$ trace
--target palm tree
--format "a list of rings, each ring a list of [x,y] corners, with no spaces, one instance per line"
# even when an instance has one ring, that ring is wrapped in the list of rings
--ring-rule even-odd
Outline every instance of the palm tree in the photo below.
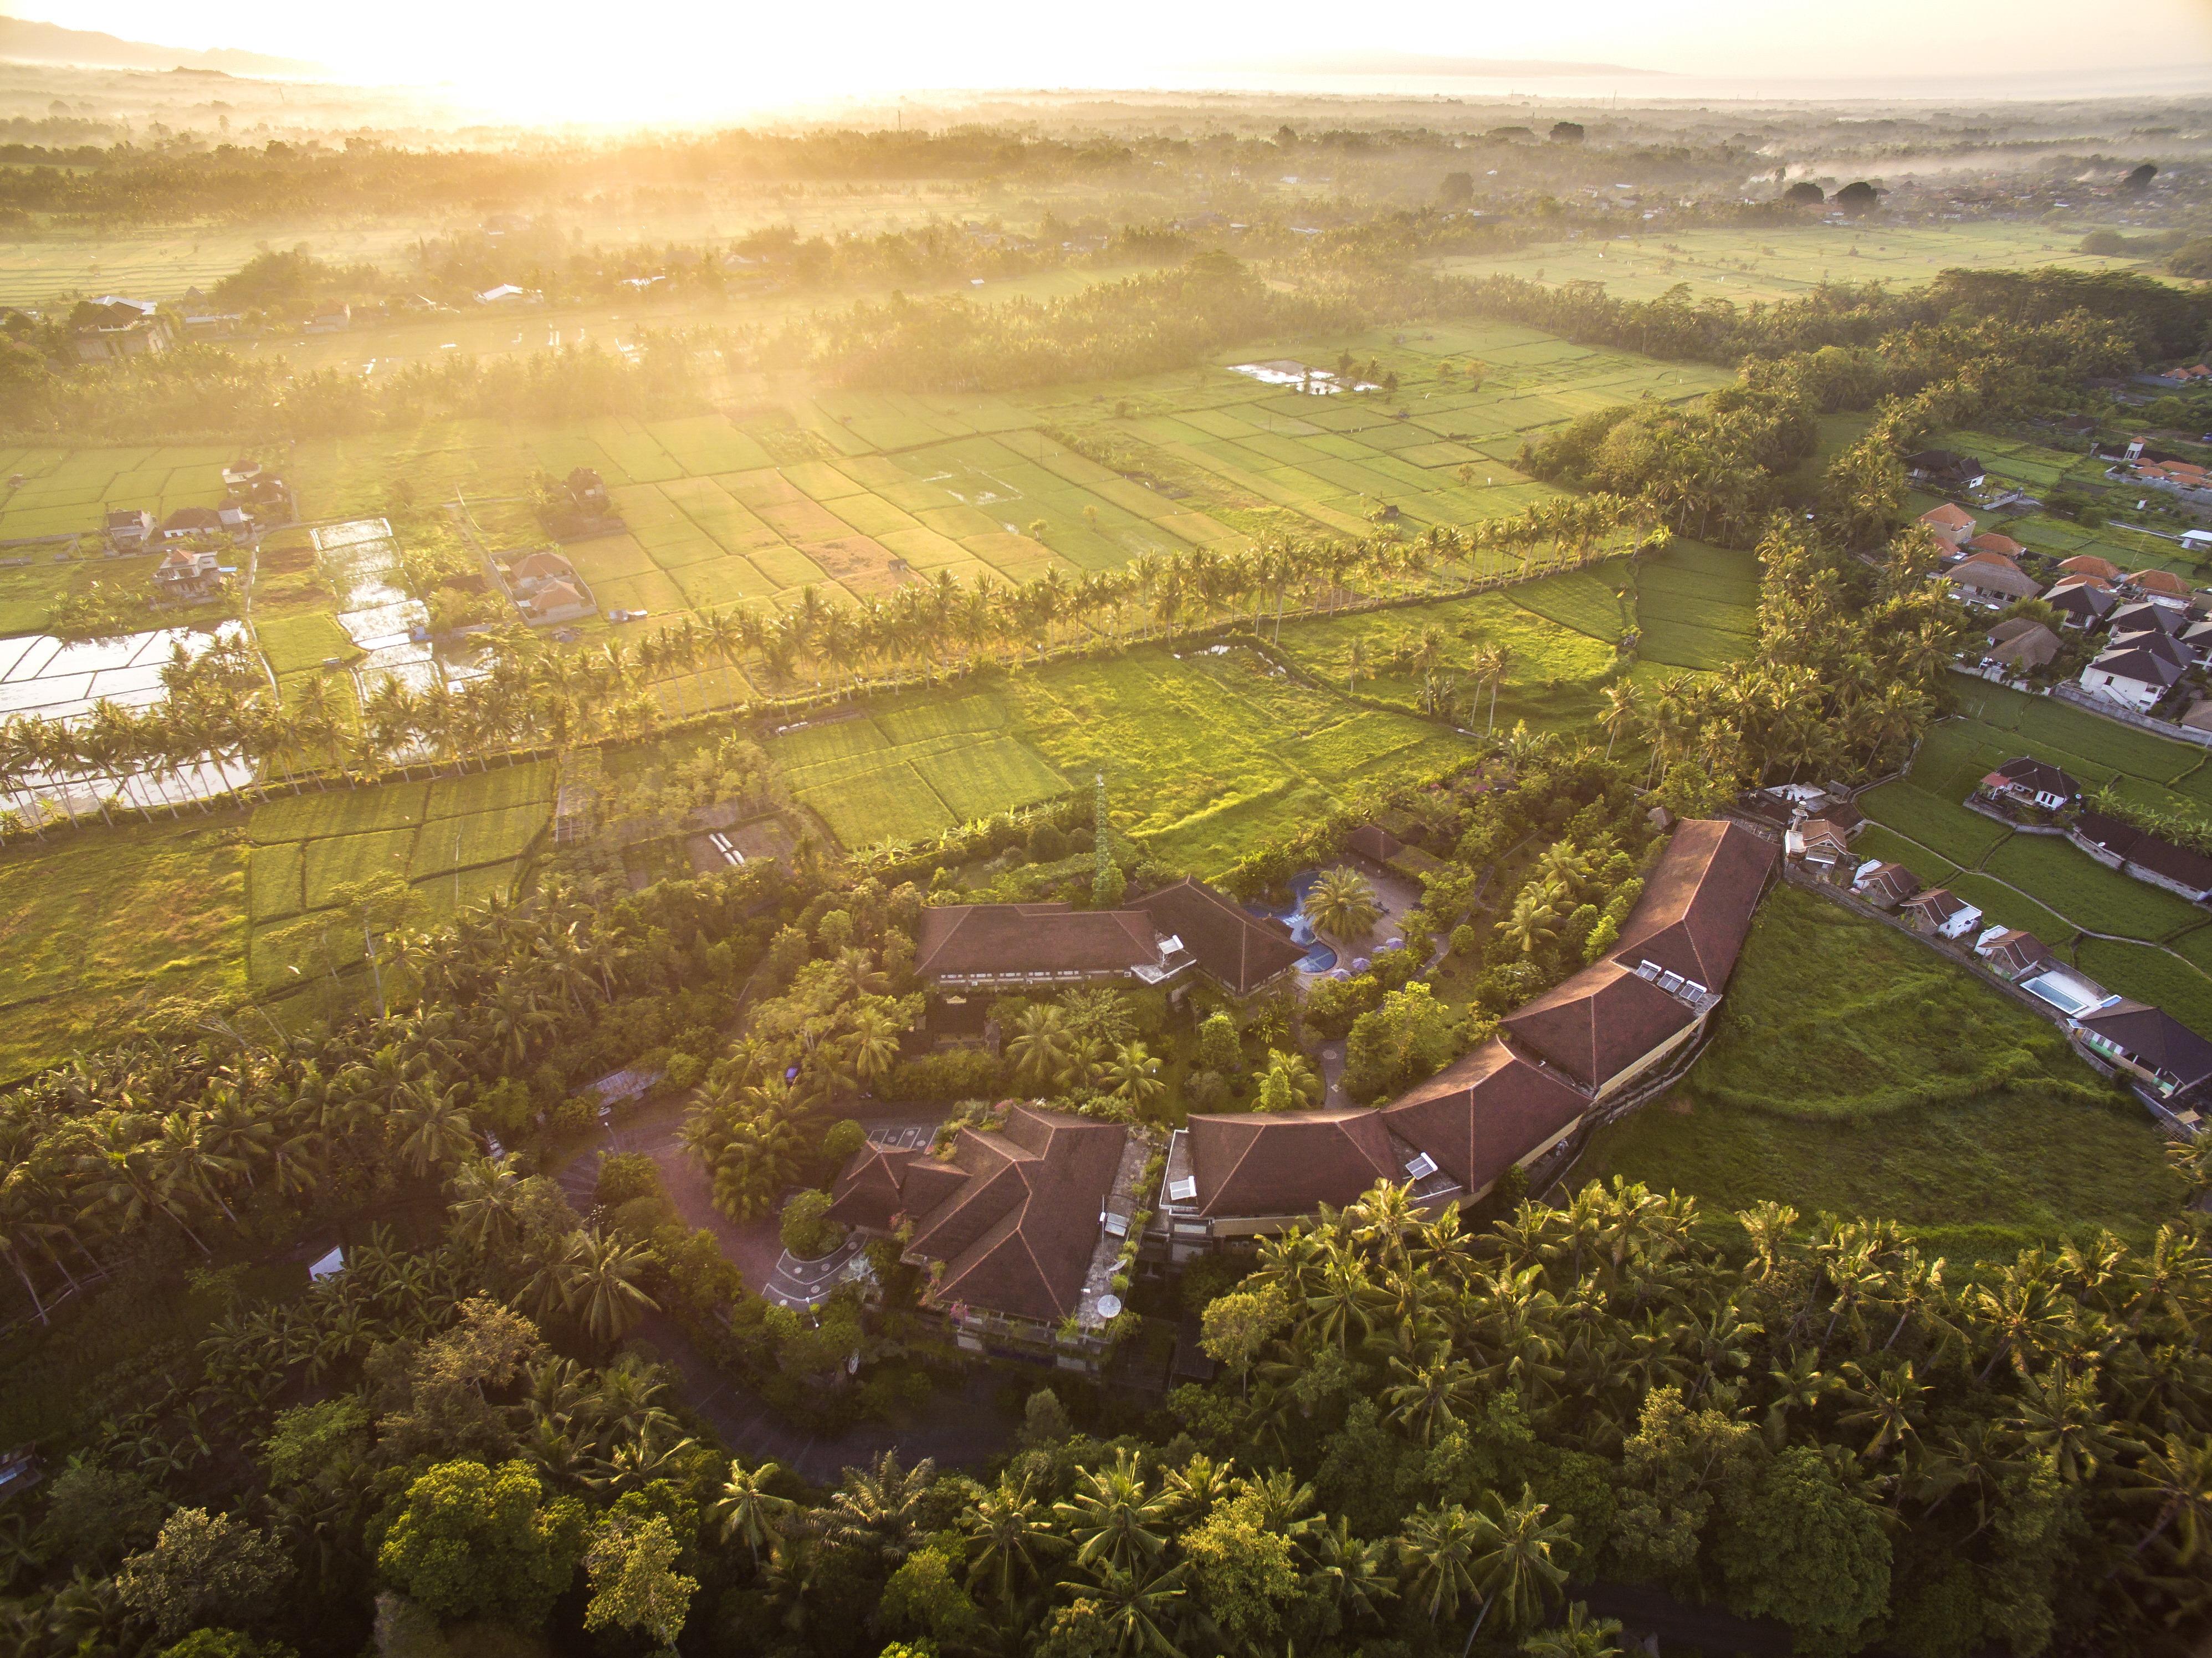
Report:
[[[825,1533],[830,1541],[859,1541],[872,1544],[892,1560],[902,1558],[922,1522],[924,1498],[935,1475],[934,1461],[925,1458],[909,1471],[902,1467],[896,1450],[885,1450],[869,1470],[848,1467],[825,1517]]]
[[[1303,1053],[1270,1049],[1268,1065],[1261,1079],[1258,1108],[1263,1111],[1281,1111],[1308,1108],[1320,1104],[1324,1092],[1322,1080]]]
[[[1383,912],[1366,878],[1347,866],[1339,866],[1320,873],[1302,905],[1306,918],[1316,931],[1346,944],[1366,932]]]
[[[1622,1626],[1618,1619],[1590,1618],[1585,1603],[1578,1601],[1571,1604],[1565,1624],[1534,1633],[1522,1643],[1520,1651],[1529,1658],[1619,1658],[1621,1649],[1616,1639]]]
[[[1076,1564],[1088,1568],[1103,1564],[1111,1569],[1131,1573],[1157,1559],[1166,1545],[1172,1507],[1164,1493],[1151,1490],[1134,1455],[1123,1448],[1109,1466],[1081,1473],[1071,1498],[1054,1504],[1054,1512],[1077,1546]]]
[[[1037,1577],[1040,1556],[1061,1546],[1042,1504],[1030,1496],[1026,1478],[1017,1486],[1004,1474],[996,1487],[984,1493],[962,1517],[973,1545],[968,1575],[971,1587],[990,1582],[994,1600],[1002,1606],[1011,1606],[1017,1584]]]
[[[1166,1083],[1159,1075],[1161,1061],[1151,1054],[1146,1043],[1134,1040],[1117,1045],[1104,1066],[1104,1079],[1111,1084],[1111,1092],[1140,1111],[1150,1105],[1166,1089]]]
[[[556,1275],[562,1304],[578,1319],[592,1339],[605,1347],[621,1339],[645,1312],[659,1310],[658,1304],[635,1281],[653,1259],[647,1247],[594,1229],[573,1234]]]
[[[1485,1610],[1498,1606],[1508,1631],[1516,1633],[1534,1623],[1566,1581],[1567,1571],[1553,1559],[1553,1549],[1567,1540],[1571,1521],[1564,1519],[1546,1525],[1544,1516],[1549,1510],[1525,1486],[1520,1501],[1508,1507],[1494,1491],[1486,1495],[1481,1521],[1486,1533],[1474,1567],[1485,1599]]]
[[[1054,1003],[1039,1003],[1024,1009],[1015,1021],[1015,1034],[1007,1044],[1007,1053],[1014,1060],[1016,1079],[1024,1086],[1042,1090],[1057,1089],[1065,1084],[1075,1060],[1075,1042],[1062,1009]]]
[[[1463,1599],[1481,1599],[1475,1568],[1478,1554],[1491,1540],[1484,1524],[1458,1503],[1439,1509],[1420,1505],[1407,1519],[1399,1543],[1404,1588],[1408,1599],[1422,1605],[1432,1625],[1455,1617]]]
[[[782,1541],[781,1523],[797,1506],[792,1500],[772,1493],[767,1487],[780,1476],[780,1465],[770,1460],[747,1472],[739,1460],[732,1459],[720,1494],[713,1505],[711,1515],[720,1522],[723,1540],[742,1539],[747,1543],[756,1571],[759,1569],[761,1546],[775,1546]]]
[[[1641,717],[1640,699],[1633,681],[1624,679],[1605,688],[1600,722],[1607,731],[1608,739],[1604,756],[1608,760],[1619,738],[1626,732],[1633,729]]]

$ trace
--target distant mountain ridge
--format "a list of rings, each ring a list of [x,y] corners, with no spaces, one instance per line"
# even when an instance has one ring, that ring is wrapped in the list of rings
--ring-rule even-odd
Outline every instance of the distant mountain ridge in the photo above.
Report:
[[[234,49],[199,51],[129,40],[105,33],[70,29],[48,22],[0,15],[0,59],[33,64],[157,70],[185,70],[218,72],[242,76],[325,76],[329,72],[324,65]]]

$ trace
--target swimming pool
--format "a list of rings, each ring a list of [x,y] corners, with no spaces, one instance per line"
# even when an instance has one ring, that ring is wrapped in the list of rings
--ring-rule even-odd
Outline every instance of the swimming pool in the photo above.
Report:
[[[1247,905],[1249,913],[1282,920],[1289,926],[1293,942],[1307,946],[1307,954],[1296,964],[1298,971],[1308,974],[1327,973],[1337,965],[1337,951],[1316,938],[1313,927],[1303,913],[1303,904],[1318,878],[1319,872],[1310,868],[1293,876],[1289,884],[1294,900],[1289,908]]]

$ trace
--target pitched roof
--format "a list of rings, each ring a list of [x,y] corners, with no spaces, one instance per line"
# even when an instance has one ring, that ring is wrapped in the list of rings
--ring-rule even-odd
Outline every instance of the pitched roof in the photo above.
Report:
[[[2045,600],[2063,613],[2077,617],[2085,622],[2093,622],[2114,610],[2117,602],[2113,595],[2092,578],[2076,578],[2055,584],[2042,595]]]
[[[1901,903],[1920,890],[1920,879],[1909,869],[1900,864],[1885,862],[1876,859],[1871,870],[1863,866],[1853,884],[1863,891],[1876,891],[1893,902]]]
[[[1923,524],[1954,531],[1972,531],[1975,523],[1973,517],[1954,504],[1945,503],[1923,514],[1919,521]]]
[[[2016,786],[2043,793],[2052,793],[2069,799],[2078,798],[2081,793],[2080,784],[2063,769],[2030,756],[2021,756],[2005,762],[1992,774]]]
[[[2189,585],[2172,572],[2160,568],[2148,568],[2133,574],[2128,579],[2132,584],[2146,591],[2161,592],[2178,597],[2187,597],[2190,592]]]
[[[1139,910],[1079,911],[1064,903],[933,906],[923,909],[918,931],[916,972],[934,978],[1023,974],[1114,974],[1159,961],[1152,916]]]
[[[2040,583],[2014,565],[1992,556],[1978,556],[1953,568],[1945,577],[1952,585],[2011,598],[2025,598],[2040,593]]]
[[[919,1153],[915,1148],[883,1145],[872,1141],[850,1158],[834,1185],[828,1216],[839,1223],[878,1231],[892,1230],[895,1218],[908,1208],[900,1187],[902,1175]]]
[[[1305,956],[1306,949],[1292,941],[1286,926],[1274,919],[1256,917],[1194,877],[1133,901],[1128,908],[1147,916],[1156,933],[1177,937],[1195,959],[1200,970],[1234,996],[1246,996],[1283,975]]]
[[[1976,535],[1967,544],[1979,553],[2000,555],[2008,558],[2016,559],[2027,550],[2024,544],[1994,530]]]
[[[2197,730],[2212,730],[2212,696],[2199,698],[2181,718],[2180,724]]]
[[[2118,566],[2106,559],[2094,555],[2076,555],[2059,562],[2058,568],[2073,574],[2093,576],[2109,582],[2118,580],[2122,574]]]
[[[2073,832],[2115,856],[2196,890],[2212,890],[2212,859],[2094,809],[2078,813],[2073,825]]]
[[[1982,536],[1966,544],[1977,550],[1965,554],[1960,564],[1986,563],[2016,570],[2018,567],[2014,556],[2001,550],[1978,546],[1980,543],[1993,539],[2001,540],[2005,538]]]
[[[1989,659],[2013,665],[2043,667],[2056,659],[2061,647],[2057,635],[2045,626],[2025,618],[2014,618],[2027,625],[2014,629],[2001,640],[1995,632],[1991,633],[1992,645],[1987,654]]]
[[[221,528],[221,519],[216,510],[210,507],[198,506],[186,506],[177,509],[169,514],[162,523],[165,530],[210,530]]]
[[[1274,1217],[1310,1214],[1323,1204],[1340,1207],[1354,1201],[1378,1181],[1402,1181],[1407,1172],[1396,1166],[1382,1112],[1364,1108],[1267,1114],[1194,1115],[1188,1119],[1188,1146],[1197,1184],[1197,1212],[1207,1217]]]
[[[1728,980],[1778,853],[1774,844],[1737,823],[1702,818],[1681,823],[1647,879],[1643,895],[1624,925],[1613,957],[1632,969],[1644,958],[1715,991]]]
[[[1403,842],[1381,824],[1370,823],[1354,829],[1346,838],[1346,846],[1352,853],[1379,864],[1386,864],[1403,849]]]
[[[519,579],[567,578],[574,574],[573,567],[564,556],[550,551],[540,550],[526,556],[513,565],[514,574]]]
[[[2111,626],[2115,634],[2142,630],[2154,630],[2169,636],[2180,635],[2190,624],[2187,616],[2169,607],[2138,599],[2121,605],[2112,613]]]
[[[1824,818],[1810,818],[1799,828],[1802,843],[1808,855],[1817,847],[1828,849],[1839,856],[1847,854],[1849,850],[1849,834],[1845,829]]]
[[[1937,924],[1948,922],[1961,914],[1970,912],[1977,915],[1981,913],[1978,908],[1960,898],[1944,887],[1923,890],[1905,901],[1902,907],[1914,911]]]
[[[1978,944],[1977,951],[1996,967],[2013,975],[2023,974],[2045,963],[2056,960],[2050,950],[2033,932],[2016,929],[2005,929],[1996,938]]]
[[[908,1256],[945,1264],[928,1295],[938,1305],[957,1301],[1021,1317],[1054,1323],[1076,1309],[1100,1233],[1098,1218],[1115,1182],[1127,1133],[1125,1127],[1024,1105],[1010,1109],[1003,1133],[994,1134],[963,1127],[956,1141],[953,1161],[964,1178],[925,1212],[917,1214]]]
[[[2158,1008],[2124,999],[2078,1017],[2075,1023],[2107,1041],[2148,1068],[2174,1078],[2179,1086],[2186,1088],[2212,1078],[2212,1044]]]
[[[1686,1003],[1640,976],[1615,958],[1583,969],[1553,990],[1504,1017],[1503,1025],[1513,1039],[1589,1090],[1597,1090],[1637,1060],[1692,1023],[1697,1016]]]
[[[2106,651],[2094,659],[2091,665],[2094,670],[2142,684],[2162,688],[2172,686],[2183,677],[2184,668],[2158,652],[2142,646],[2129,646]]]
[[[1508,1168],[1571,1125],[1588,1108],[1589,1099],[1561,1078],[1516,1055],[1503,1042],[1493,1039],[1401,1096],[1379,1114],[1388,1128],[1409,1145],[1431,1157],[1465,1192],[1480,1192],[1499,1178]]]

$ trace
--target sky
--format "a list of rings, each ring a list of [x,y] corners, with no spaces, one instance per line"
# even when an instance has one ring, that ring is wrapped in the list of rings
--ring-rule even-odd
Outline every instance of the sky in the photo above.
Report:
[[[1030,0],[866,0],[578,4],[568,0],[381,0],[375,5],[323,5],[283,0],[0,0],[0,11],[178,47],[239,47],[325,64],[346,81],[439,85],[520,119],[677,120],[907,89],[1250,85],[1230,66],[1297,61],[1304,80],[1334,52],[1605,64],[1663,73],[1705,90],[1734,79],[1766,88],[1923,77],[1923,89],[1983,96],[2005,77],[2034,77],[2035,95],[2107,88],[2113,72],[2204,70],[2196,84],[2212,95],[2212,0],[2130,0],[2119,28],[2112,9],[2072,0],[1851,0],[1820,6],[1758,0],[1587,0],[1547,7],[1519,0],[1402,0],[1380,15],[1326,0],[1118,0],[1111,6],[1074,6]],[[1660,96],[1678,88],[1650,76],[1599,76],[1577,88]],[[1436,91],[1373,77],[1367,89]]]

